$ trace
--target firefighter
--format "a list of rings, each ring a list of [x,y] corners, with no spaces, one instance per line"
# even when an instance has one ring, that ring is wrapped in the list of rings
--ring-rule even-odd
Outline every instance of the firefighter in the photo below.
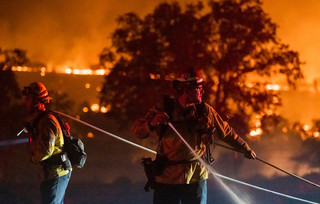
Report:
[[[176,133],[168,127],[167,123],[171,122],[178,131],[195,151],[196,155],[203,156],[206,151],[207,143],[213,143],[212,134],[216,134],[218,138],[229,144],[245,155],[248,159],[255,159],[256,154],[240,136],[238,136],[228,123],[223,120],[211,106],[202,101],[204,80],[199,71],[192,67],[188,67],[179,71],[176,76],[173,85],[176,90],[176,97],[163,103],[163,107],[150,109],[149,113],[143,118],[136,120],[132,125],[131,133],[133,137],[141,139],[148,137],[151,132],[155,132],[159,138],[159,143],[157,149],[157,155],[152,167],[153,174],[155,183],[149,183],[150,187],[154,188],[153,204],[177,204],[182,203],[203,204],[207,203],[207,183],[208,173],[205,165],[198,161],[196,156],[190,151]]]
[[[41,203],[46,204],[59,204],[63,203],[66,189],[69,182],[72,170],[71,164],[66,154],[62,150],[64,142],[62,130],[57,120],[53,115],[46,111],[46,106],[52,98],[50,97],[46,88],[42,83],[34,82],[23,89],[22,93],[24,100],[24,105],[27,115],[27,126],[28,134],[30,134],[31,162],[35,163],[39,163],[41,167],[40,176],[40,181]]]

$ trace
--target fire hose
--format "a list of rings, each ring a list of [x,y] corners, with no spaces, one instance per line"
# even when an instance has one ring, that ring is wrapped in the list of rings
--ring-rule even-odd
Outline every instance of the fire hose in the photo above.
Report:
[[[258,157],[256,157],[256,161],[257,160],[276,169],[280,171],[293,177],[303,181],[314,186],[318,188],[320,188],[320,185],[317,184],[301,177],[295,174],[291,173],[276,166]],[[239,152],[239,151],[231,147],[215,142],[216,145],[233,151]]]
[[[154,154],[157,154],[156,151],[152,150],[124,139],[120,137],[101,129],[85,122],[79,119],[73,117],[69,115],[65,114],[61,112],[55,111],[55,112],[75,121],[99,131],[105,134],[135,146],[139,148],[147,151]],[[231,178],[225,176],[217,173],[213,173],[217,176],[224,179],[238,183],[244,185],[260,190],[264,191],[278,195],[289,198],[293,199],[298,200],[309,203],[317,203],[315,202],[309,201],[299,198],[284,194],[274,191],[260,187],[244,182]],[[168,124],[173,131],[182,139],[184,139],[183,138],[170,122]],[[317,188],[319,186],[318,184]]]
[[[122,138],[116,135],[99,128],[67,114],[61,112],[55,111],[53,111],[63,116],[80,123],[84,125],[92,128],[102,133],[115,138],[119,140],[139,148],[154,154],[157,154],[157,152],[135,143]],[[260,190],[278,195],[292,199],[297,200],[308,203],[312,203],[314,204],[318,202],[315,202],[311,201],[288,195],[257,186],[241,181],[222,175],[215,172],[210,172],[214,175],[221,178],[244,185]],[[259,161],[285,173],[289,175],[299,179],[319,188],[320,188],[320,186],[319,185],[293,174],[267,162],[259,158],[255,158]],[[173,131],[182,139],[184,143],[188,146],[188,144],[180,134],[170,122],[168,124]],[[216,143],[219,146],[230,149],[231,150],[236,151],[236,150],[230,147]],[[196,159],[202,160],[198,155]],[[23,130],[18,133],[19,136]],[[192,148],[189,150],[194,151]],[[0,141],[0,145],[1,147],[1,143]]]

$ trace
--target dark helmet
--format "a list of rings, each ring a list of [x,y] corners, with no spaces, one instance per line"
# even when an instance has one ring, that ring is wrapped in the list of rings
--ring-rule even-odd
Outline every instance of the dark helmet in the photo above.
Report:
[[[34,82],[29,85],[30,86],[24,87],[24,89],[22,91],[22,95],[26,95],[34,97],[34,98],[39,100],[44,103],[49,103],[52,98],[50,97],[49,96],[48,92],[46,88],[42,83],[38,82]]]
[[[176,75],[175,81],[174,79],[173,81],[173,85],[175,88],[189,86],[193,86],[202,85],[206,83],[201,75],[199,70],[198,70],[193,67],[186,67],[188,68],[181,69]]]

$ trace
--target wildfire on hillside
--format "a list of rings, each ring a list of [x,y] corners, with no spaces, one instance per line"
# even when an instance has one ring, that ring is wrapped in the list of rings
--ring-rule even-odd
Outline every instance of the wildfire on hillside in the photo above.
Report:
[[[66,74],[95,76],[99,75],[103,76],[109,74],[111,70],[109,69],[93,69],[89,68],[81,69],[69,67],[65,67],[57,68],[53,69],[52,67],[39,67],[17,66],[12,66],[12,71],[19,72],[40,72],[40,76],[44,76],[48,73]],[[264,129],[262,126],[262,121],[264,117],[275,115],[279,116],[279,113],[269,109],[262,113],[254,115],[251,121],[251,126],[250,131],[248,135],[249,139],[255,140],[259,140],[264,133]],[[299,123],[291,127],[283,126],[281,131],[286,134],[290,130],[294,130],[300,133],[302,141],[312,137],[315,138],[320,138],[320,130],[313,125],[307,124],[303,124]],[[106,113],[111,110],[111,106],[101,106],[96,103],[94,103],[88,106],[84,106],[81,110],[85,113],[91,111],[96,113],[100,112],[102,113]],[[273,83],[274,84],[265,84],[267,90],[276,92],[285,91],[289,88],[288,87]],[[151,79],[157,79],[161,76],[149,74]],[[274,104],[280,101],[276,96],[273,100]],[[90,84],[86,82],[85,87],[90,89]],[[250,82],[247,83],[248,87],[250,87]],[[95,91],[101,91],[101,88]]]

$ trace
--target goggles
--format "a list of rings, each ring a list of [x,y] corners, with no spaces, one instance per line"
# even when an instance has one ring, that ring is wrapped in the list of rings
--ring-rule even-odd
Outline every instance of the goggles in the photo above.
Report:
[[[39,93],[33,89],[29,87],[24,87],[24,89],[22,91],[22,95],[31,95],[39,99],[41,99],[47,97],[48,97],[48,91],[46,90],[44,90],[40,93]]]
[[[37,96],[38,95],[34,90],[29,87],[24,87],[24,88],[21,93],[23,94],[21,95],[32,95]]]

